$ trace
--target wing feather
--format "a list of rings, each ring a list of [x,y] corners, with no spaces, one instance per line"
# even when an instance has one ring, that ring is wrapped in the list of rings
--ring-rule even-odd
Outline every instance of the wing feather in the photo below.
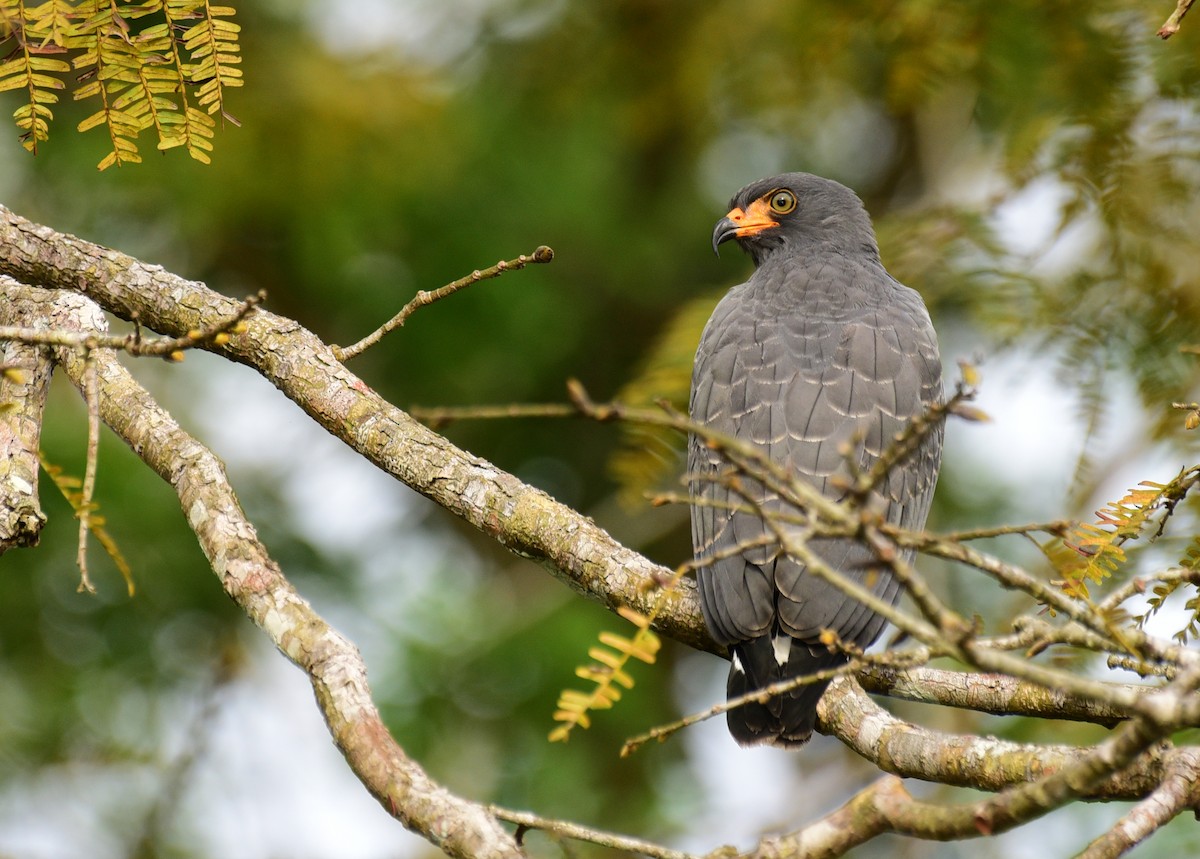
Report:
[[[941,396],[941,370],[935,335],[917,294],[891,280],[881,268],[836,267],[826,264],[804,275],[822,287],[808,296],[803,316],[772,305],[772,283],[754,279],[730,292],[715,311],[701,339],[693,373],[692,417],[717,431],[754,443],[771,458],[811,481],[828,498],[838,494],[832,475],[846,472],[845,449],[856,444],[858,466],[868,469],[912,417],[922,413]],[[732,555],[697,570],[706,618],[715,637],[727,644],[762,636],[774,623],[802,641],[815,643],[822,629],[833,628],[842,638],[865,646],[881,632],[884,620],[805,569],[803,565],[772,550],[732,551],[767,532],[760,516],[728,509],[742,501],[716,478],[725,466],[719,454],[693,437],[689,445],[689,472],[692,480],[694,549],[701,560],[729,551]],[[908,528],[923,525],[932,498],[941,448],[941,432],[930,433],[917,453],[892,471],[873,500],[889,521]],[[827,564],[889,602],[897,600],[900,589],[888,572],[879,568],[868,548],[852,541],[825,538],[809,543]],[[897,300],[869,309],[836,298],[856,293],[855,278],[887,277]],[[754,481],[742,480],[743,485],[766,509],[779,511],[783,502]]]

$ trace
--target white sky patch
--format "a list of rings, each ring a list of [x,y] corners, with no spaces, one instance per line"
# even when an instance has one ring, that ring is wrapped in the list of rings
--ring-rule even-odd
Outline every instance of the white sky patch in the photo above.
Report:
[[[218,714],[208,754],[192,785],[193,798],[201,805],[184,812],[188,820],[214,822],[198,835],[210,842],[198,854],[236,859],[285,856],[301,859],[336,856],[348,859],[383,859],[415,855],[429,848],[422,839],[405,831],[364,789],[334,745],[303,674],[279,658],[275,651],[264,647],[251,662],[248,674],[233,685]]]
[[[1029,516],[1055,518],[1062,514],[1061,506],[1082,445],[1082,433],[1074,403],[1074,393],[1065,389],[1047,371],[1054,363],[1043,356],[1009,355],[986,360],[978,367],[983,380],[974,404],[991,418],[986,422],[949,421],[946,433],[943,475],[952,469],[976,475],[979,482],[994,488],[998,483],[1020,496]],[[944,352],[943,360],[951,367],[959,350]]]
[[[333,744],[304,675],[264,642],[251,657],[243,675],[221,691],[215,718],[205,723],[206,745],[188,778],[173,819],[183,826],[167,825],[168,840],[182,839],[191,854],[239,859],[286,856],[296,859],[393,859],[428,852],[428,845],[395,822],[362,787]],[[120,765],[81,760],[39,770],[33,777],[16,780],[0,797],[0,852],[25,859],[122,859],[129,856],[138,821],[158,799],[166,776],[157,763]],[[154,703],[160,718],[175,735],[194,726],[194,716],[170,696],[159,696]],[[161,754],[172,756],[194,744],[194,738],[171,736]],[[130,821],[129,831],[115,835],[113,820]]]
[[[1008,248],[1014,253],[1032,259],[1030,274],[1050,276],[1079,268],[1081,260],[1096,239],[1096,229],[1087,216],[1075,216],[1069,225],[1059,233],[1063,208],[1072,198],[1072,192],[1055,177],[1047,176],[1032,181],[1018,192],[1009,196],[994,211],[991,216],[997,231]]]

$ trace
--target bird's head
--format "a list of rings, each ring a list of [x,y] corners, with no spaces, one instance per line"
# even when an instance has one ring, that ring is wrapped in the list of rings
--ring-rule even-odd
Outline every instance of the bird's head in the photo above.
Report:
[[[822,247],[845,254],[878,256],[878,250],[871,222],[861,201],[854,192],[839,183],[807,173],[787,173],[752,183],[739,191],[730,201],[730,211],[716,224],[712,239],[714,251],[724,242],[734,238],[759,266],[779,249],[789,248],[801,253],[808,249]]]

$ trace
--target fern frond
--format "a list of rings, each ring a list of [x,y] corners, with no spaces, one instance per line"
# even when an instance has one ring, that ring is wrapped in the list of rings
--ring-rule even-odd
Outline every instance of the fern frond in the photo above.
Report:
[[[78,124],[77,128],[81,133],[104,124],[108,132],[111,150],[98,164],[98,169],[103,170],[115,164],[138,163],[142,160],[134,141],[146,126],[143,118],[144,110],[130,111],[144,95],[138,87],[140,56],[128,34],[130,26],[113,5],[92,2],[80,6],[81,13],[92,12],[79,26],[78,44],[83,51],[72,60],[76,69],[83,70],[90,79],[73,93],[76,100],[99,97],[101,108]]]
[[[1147,609],[1143,614],[1133,617],[1138,626],[1142,627],[1163,608],[1168,598],[1185,586],[1195,587],[1196,574],[1200,573],[1200,535],[1192,537],[1178,565],[1179,569],[1191,572],[1191,577],[1180,576],[1157,582],[1149,590],[1147,597]],[[1200,595],[1195,595],[1186,601],[1184,607],[1188,614],[1187,623],[1172,636],[1181,644],[1185,645],[1200,633]]]
[[[0,92],[25,89],[27,97],[14,113],[24,147],[36,153],[38,144],[47,140],[57,90],[67,88],[64,79],[73,69],[79,73],[73,93],[74,100],[98,99],[98,109],[77,126],[81,132],[104,126],[111,149],[98,165],[99,169],[141,161],[136,140],[142,132],[153,128],[159,150],[182,147],[196,160],[210,164],[216,112],[238,125],[225,108],[224,89],[242,85],[239,26],[228,20],[236,11],[230,6],[214,6],[203,0],[49,0],[33,6],[26,0],[0,0],[0,42],[14,41],[15,47],[0,64]],[[160,19],[137,32],[133,22],[149,15]]]
[[[591,726],[589,714],[593,710],[611,709],[622,696],[621,686],[626,690],[634,688],[634,679],[625,669],[631,658],[653,665],[662,642],[649,627],[667,596],[665,589],[650,616],[645,615],[625,606],[618,608],[618,613],[638,630],[631,638],[604,630],[599,636],[600,646],[593,645],[587,652],[592,664],[576,667],[575,675],[595,685],[588,693],[566,688],[560,695],[552,718],[560,724],[548,734],[551,742],[566,741],[575,726],[585,729]]]
[[[38,453],[41,467],[71,507],[77,519],[88,512],[88,530],[110,557],[125,581],[129,596],[133,596],[135,592],[132,569],[122,554],[116,542],[104,527],[106,519],[95,512],[100,507],[94,501],[88,504],[83,503],[82,480],[67,473],[60,467],[48,461],[43,453]]]
[[[1178,505],[1200,481],[1200,467],[1184,468],[1167,484],[1144,481],[1131,489],[1121,499],[1109,503],[1096,513],[1095,523],[1079,523],[1060,541],[1052,541],[1040,547],[1063,578],[1062,586],[1066,592],[1080,599],[1089,599],[1088,583],[1099,584],[1122,568],[1128,562],[1124,544],[1144,536],[1155,526],[1147,538],[1152,541],[1161,536]],[[1194,542],[1180,565],[1189,569],[1188,564],[1200,564],[1200,543]],[[1145,615],[1134,618],[1141,625],[1155,610],[1152,597],[1152,609]],[[1158,601],[1164,600],[1167,593],[1159,596]]]
[[[14,111],[13,116],[21,132],[20,141],[26,149],[36,154],[39,143],[48,140],[49,121],[53,119],[53,112],[49,106],[58,102],[56,91],[64,89],[64,81],[54,76],[71,71],[68,63],[49,54],[63,53],[66,47],[69,25],[64,16],[64,3],[54,0],[32,8],[22,0],[10,0],[4,4],[2,17],[6,38],[11,36],[18,43],[10,59],[0,64],[0,91],[23,89],[27,92],[27,100]]]
[[[241,27],[228,19],[236,14],[233,7],[212,5],[206,0],[166,0],[167,20],[176,25],[191,21],[196,21],[184,30],[180,39],[192,62],[187,68],[188,79],[197,86],[197,102],[210,115],[218,113],[228,117],[224,107],[224,88],[243,86],[238,36]]]
[[[1071,552],[1046,552],[1064,578],[1063,589],[1080,599],[1088,599],[1088,583],[1099,584],[1120,570],[1127,560],[1124,543],[1140,538],[1156,513],[1172,504],[1174,482],[1165,485],[1144,480],[1119,499],[1108,503],[1096,513],[1096,523],[1078,523],[1063,539],[1061,545]]]

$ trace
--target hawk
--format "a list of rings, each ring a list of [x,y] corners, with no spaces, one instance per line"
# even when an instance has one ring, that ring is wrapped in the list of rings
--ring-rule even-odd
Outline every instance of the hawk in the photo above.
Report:
[[[936,336],[921,296],[889,275],[882,264],[870,218],[857,195],[836,182],[806,173],[789,173],[751,183],[737,193],[713,233],[713,250],[732,238],[754,259],[754,275],[725,294],[706,325],[695,356],[690,399],[691,419],[721,434],[743,440],[832,500],[841,497],[848,479],[847,450],[860,469],[869,469],[898,433],[942,398],[942,374]],[[831,630],[842,640],[866,648],[880,635],[886,620],[781,551],[762,514],[797,512],[751,475],[730,479],[731,467],[719,449],[692,434],[688,452],[692,530],[699,594],[705,622],[715,640],[729,647],[732,660],[727,689],[730,699],[789,678],[843,665],[848,657],[821,643],[822,630]],[[827,679],[727,712],[728,728],[738,743],[798,746],[810,738]],[[924,528],[940,466],[943,433],[940,424],[878,484],[869,504],[893,524],[908,529]],[[869,547],[849,538],[811,538],[809,548],[834,570],[894,605],[901,586]]]

